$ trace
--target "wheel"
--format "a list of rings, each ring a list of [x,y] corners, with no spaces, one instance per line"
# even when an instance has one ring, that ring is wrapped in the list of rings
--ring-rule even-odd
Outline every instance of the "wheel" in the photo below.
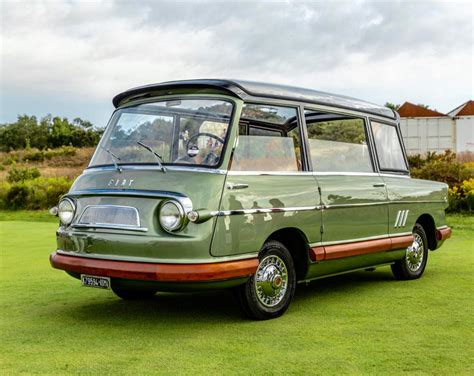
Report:
[[[273,240],[266,242],[260,253],[259,260],[259,265],[255,274],[243,285],[237,287],[236,292],[243,311],[250,317],[254,319],[263,320],[274,318],[282,315],[287,309],[295,292],[296,282],[296,274],[293,260],[289,251],[282,243]]]
[[[122,299],[127,300],[142,300],[152,298],[156,294],[156,290],[143,289],[131,288],[127,288],[119,286],[116,286],[112,283],[111,289],[115,294]]]
[[[420,278],[425,270],[428,258],[428,245],[426,233],[420,224],[415,224],[413,231],[414,240],[412,245],[407,248],[405,257],[403,259],[399,260],[391,266],[392,272],[396,279],[403,280],[410,280]]]

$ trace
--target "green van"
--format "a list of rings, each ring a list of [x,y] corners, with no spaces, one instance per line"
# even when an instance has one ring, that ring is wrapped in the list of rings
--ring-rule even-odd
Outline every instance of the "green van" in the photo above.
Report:
[[[410,178],[397,113],[387,108],[351,98],[307,89],[253,82],[220,79],[175,81],[135,88],[117,95],[112,101],[116,108],[89,165],[53,211],[59,216],[60,226],[57,232],[57,249],[50,257],[52,266],[80,279],[83,286],[110,289],[122,299],[141,299],[151,297],[158,291],[194,291],[218,288],[232,288],[247,315],[256,319],[274,318],[286,312],[298,283],[356,270],[390,265],[395,278],[406,280],[419,278],[424,272],[429,250],[436,250],[452,233],[446,225],[444,211],[447,206],[447,184]]]

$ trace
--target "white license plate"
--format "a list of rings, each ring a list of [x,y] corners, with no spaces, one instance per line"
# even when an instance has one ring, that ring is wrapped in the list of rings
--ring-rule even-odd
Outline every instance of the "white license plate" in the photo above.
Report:
[[[81,283],[83,286],[96,288],[105,289],[110,289],[110,278],[106,277],[96,276],[81,274]]]

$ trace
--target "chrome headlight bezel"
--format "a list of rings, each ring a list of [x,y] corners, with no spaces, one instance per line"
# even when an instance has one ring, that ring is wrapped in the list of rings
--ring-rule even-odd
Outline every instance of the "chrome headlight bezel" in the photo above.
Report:
[[[184,208],[181,203],[175,200],[165,200],[160,206],[158,217],[160,225],[166,232],[171,233],[175,233],[180,231],[184,229],[188,223],[188,219]],[[175,209],[178,217],[176,221],[171,225],[167,223],[164,223],[163,212],[167,207],[171,207]]]
[[[73,200],[69,198],[65,198],[61,199],[57,207],[58,208],[57,213],[58,216],[62,225],[67,226],[71,224],[74,218],[76,211],[76,206]],[[70,210],[64,210],[64,205],[68,205],[70,206]],[[71,213],[70,217],[64,217],[64,213],[67,213],[65,212]]]

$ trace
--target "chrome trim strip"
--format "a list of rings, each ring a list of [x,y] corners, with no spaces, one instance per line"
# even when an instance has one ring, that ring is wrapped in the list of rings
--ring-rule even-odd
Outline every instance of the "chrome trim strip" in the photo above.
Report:
[[[153,190],[147,190],[125,189],[88,189],[84,190],[73,191],[69,192],[66,196],[76,197],[81,196],[123,196],[142,197],[163,198],[167,198],[179,200],[187,197],[178,193],[165,191]]]
[[[169,165],[165,164],[167,171],[187,171],[207,173],[216,174],[225,174],[228,172],[223,169],[217,169],[198,167],[177,166]],[[120,165],[123,171],[130,170],[144,170],[157,171],[161,172],[161,169],[156,165]],[[106,165],[108,166],[87,167],[83,172],[85,174],[106,170],[115,170],[117,169],[113,166]]]
[[[301,176],[310,176],[314,174],[312,172],[302,171],[235,171],[231,170],[227,172],[228,176]]]
[[[344,204],[335,204],[323,205],[324,210],[325,209],[336,209],[340,208],[357,207],[374,206],[385,205],[389,202],[383,201],[379,202],[372,202],[364,203]]]
[[[402,211],[399,210],[397,214],[396,220],[395,221],[394,228],[397,228],[398,227],[398,223],[399,223]]]
[[[85,224],[77,223],[73,225],[70,227],[81,229],[87,229],[91,228],[104,229],[125,230],[130,231],[147,232],[149,228],[130,226],[125,225],[103,224],[99,223],[95,224]]]
[[[410,201],[389,201],[386,203],[393,204],[410,204],[429,203],[441,203],[445,204],[446,202],[442,200],[423,200],[415,201],[417,200],[412,200]]]
[[[321,210],[321,205],[316,205],[314,206],[296,207],[274,208],[262,208],[250,209],[228,210],[216,211],[210,212],[211,216],[225,216],[245,214],[246,215],[252,214],[269,213],[276,213],[287,212],[300,211]]]
[[[380,173],[379,175],[383,177],[397,178],[401,178],[410,179],[411,177],[410,175],[406,174],[397,174],[395,173],[391,174],[384,172],[386,173]]]
[[[258,253],[248,253],[236,256],[227,256],[217,257],[205,259],[171,259],[161,259],[141,257],[137,257],[117,256],[90,254],[85,254],[74,252],[66,252],[62,250],[55,250],[59,254],[75,257],[89,258],[111,260],[121,261],[142,262],[157,264],[161,263],[166,264],[197,264],[218,263],[231,261],[236,260],[241,260],[250,259],[258,257]]]
[[[405,210],[405,211],[402,223],[402,227],[405,227],[408,216],[410,210]]]
[[[318,176],[332,176],[330,175],[337,176],[379,176],[379,174],[375,172],[319,172],[315,171],[314,173],[313,171],[313,175]]]
[[[446,225],[438,227],[437,226],[437,230],[440,230],[448,228],[448,226]]]

